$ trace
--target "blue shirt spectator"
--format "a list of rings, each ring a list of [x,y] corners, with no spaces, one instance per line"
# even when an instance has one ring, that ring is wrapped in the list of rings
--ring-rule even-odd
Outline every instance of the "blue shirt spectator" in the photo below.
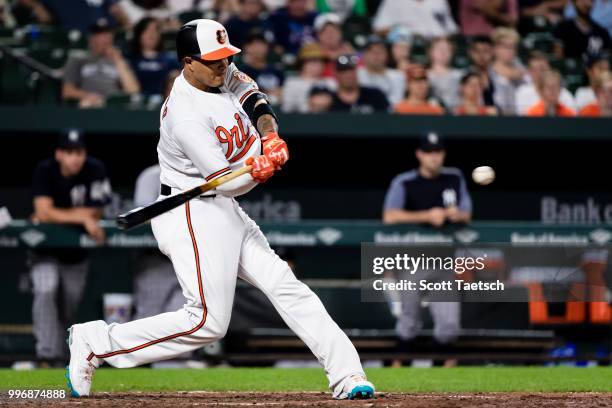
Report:
[[[288,0],[288,4],[286,8],[282,8],[278,10],[270,16],[268,21],[275,35],[276,43],[282,46],[285,52],[296,54],[303,44],[315,40],[314,21],[317,15],[315,12],[308,11],[306,6],[307,0]]]
[[[591,12],[591,16],[595,22],[604,28],[608,30],[610,36],[612,37],[612,0],[594,0],[593,7]],[[568,2],[565,9],[565,18],[569,20],[576,18],[576,10],[574,5],[572,2]]]
[[[238,68],[256,81],[260,89],[267,94],[271,103],[276,104],[280,103],[282,87],[284,80],[283,72],[268,63],[269,44],[261,33],[252,33],[246,40],[243,46],[243,50],[240,63],[238,63]]]
[[[267,23],[262,14],[264,10],[264,6],[261,0],[240,0],[241,7],[237,15],[233,16],[224,24],[232,43],[237,47],[242,48],[244,43],[251,32],[256,31],[265,31],[267,28]]]
[[[119,21],[124,19],[124,14],[117,0],[99,0],[95,1],[75,0],[40,0],[41,4],[51,12],[58,25],[68,30],[78,30],[83,33],[87,33],[89,27],[103,20],[109,25],[114,26],[125,21]]]
[[[131,48],[130,62],[133,70],[140,84],[142,94],[146,96],[159,95],[163,94],[163,86],[170,73],[174,70],[180,69],[179,64],[174,56],[161,52],[161,44],[160,23],[154,18],[150,17],[146,17],[136,24],[132,41]]]

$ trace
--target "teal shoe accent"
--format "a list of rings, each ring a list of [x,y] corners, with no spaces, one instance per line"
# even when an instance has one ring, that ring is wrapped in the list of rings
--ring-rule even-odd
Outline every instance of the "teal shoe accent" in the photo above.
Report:
[[[373,388],[367,385],[361,385],[353,388],[349,394],[347,398],[351,400],[358,399],[369,399],[373,398],[374,394],[374,392]]]
[[[69,366],[66,366],[66,369],[65,376],[67,380],[67,385],[69,389],[71,397],[80,397],[80,395],[74,390],[72,385],[71,383],[69,371]]]

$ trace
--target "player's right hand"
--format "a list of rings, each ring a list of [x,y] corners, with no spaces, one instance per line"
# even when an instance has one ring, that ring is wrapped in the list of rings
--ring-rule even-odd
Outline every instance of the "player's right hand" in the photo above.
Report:
[[[431,208],[428,212],[429,218],[429,222],[432,226],[436,227],[440,227],[445,223],[446,219],[446,212],[443,208],[437,207],[433,207],[435,208]]]
[[[255,181],[259,183],[263,183],[269,179],[273,175],[275,170],[275,166],[268,156],[262,155],[255,158],[250,158],[246,160],[246,165],[252,166],[251,175]]]

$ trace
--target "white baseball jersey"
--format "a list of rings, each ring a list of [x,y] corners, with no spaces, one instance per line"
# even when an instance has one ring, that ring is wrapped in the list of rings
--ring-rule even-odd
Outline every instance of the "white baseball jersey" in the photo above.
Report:
[[[190,85],[182,74],[175,81],[171,92],[160,111],[160,138],[158,146],[158,153],[161,170],[161,182],[178,190],[185,190],[202,184],[244,166],[247,158],[261,155],[261,142],[258,133],[243,109],[239,100],[232,92],[222,92],[228,88],[221,89],[221,93],[204,92]],[[229,186],[224,186],[219,193],[234,196],[247,192],[257,184],[249,175],[245,175]]]
[[[96,321],[77,326],[92,351],[88,358],[95,365],[105,362],[115,367],[132,367],[178,356],[223,338],[228,329],[233,305],[236,282],[239,278],[257,287],[268,297],[288,326],[307,344],[324,368],[335,397],[345,399],[348,395],[344,384],[350,384],[352,376],[365,376],[356,350],[346,335],[331,318],[316,295],[294,275],[289,266],[270,247],[264,235],[254,221],[241,209],[234,196],[247,192],[256,184],[249,173],[218,187],[214,196],[196,198],[151,220],[151,227],[161,251],[171,260],[185,299],[185,306],[179,310],[121,324]],[[232,92],[214,93],[203,92],[188,84],[182,75],[175,80],[172,92],[162,108],[158,150],[161,170],[161,181],[178,191],[199,185],[243,166],[246,159],[260,154],[261,146],[259,137],[241,106],[241,101]]]

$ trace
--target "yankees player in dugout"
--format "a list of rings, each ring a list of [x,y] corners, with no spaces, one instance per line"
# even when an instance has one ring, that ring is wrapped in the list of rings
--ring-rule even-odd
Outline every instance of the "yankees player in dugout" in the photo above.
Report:
[[[173,195],[249,165],[253,170],[201,196],[153,219],[151,226],[161,252],[170,258],[186,300],[182,309],[122,324],[106,324],[103,320],[73,325],[69,330],[70,361],[66,375],[72,396],[89,395],[94,371],[103,361],[117,368],[131,367],[171,358],[223,338],[228,328],[237,278],[241,278],[264,292],[286,323],[312,351],[324,368],[334,399],[373,398],[374,386],[366,378],[356,350],[346,335],[331,318],[318,298],[306,285],[298,281],[286,262],[273,251],[259,228],[240,207],[234,197],[244,194],[268,179],[287,162],[289,155],[286,143],[279,137],[276,116],[253,80],[236,68],[230,59],[241,50],[231,45],[225,28],[215,21],[200,19],[185,24],[177,35],[177,53],[183,68],[161,110],[158,155],[161,172],[161,196]]]

